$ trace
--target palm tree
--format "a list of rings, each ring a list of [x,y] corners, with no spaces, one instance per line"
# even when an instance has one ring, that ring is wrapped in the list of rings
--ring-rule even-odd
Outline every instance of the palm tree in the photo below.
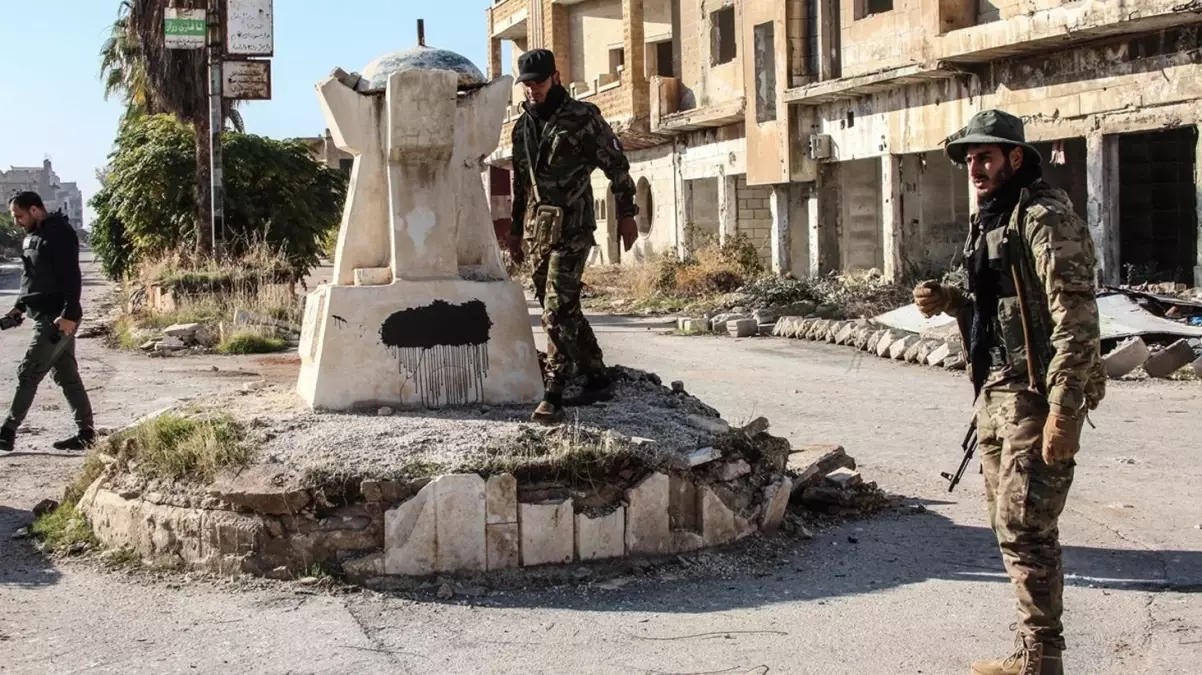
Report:
[[[196,135],[197,252],[203,255],[211,252],[212,244],[210,234],[211,208],[209,150],[211,144],[208,93],[209,75],[206,50],[167,50],[164,35],[165,2],[161,0],[122,0],[109,37],[101,49],[101,76],[104,82],[106,97],[120,91],[127,103],[127,115],[169,113],[193,125]],[[223,101],[223,126],[228,119],[238,131],[243,129],[242,119],[233,108],[233,102]],[[170,0],[173,6],[183,9],[205,9],[207,0]]]

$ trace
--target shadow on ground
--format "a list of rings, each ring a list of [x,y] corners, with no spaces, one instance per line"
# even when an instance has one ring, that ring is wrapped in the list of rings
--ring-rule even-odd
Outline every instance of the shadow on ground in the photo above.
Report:
[[[7,506],[0,506],[0,587],[34,588],[56,584],[61,578],[61,574],[49,558],[34,548],[32,539],[12,540],[13,534],[23,527],[29,526],[33,520],[33,514],[27,509],[18,509]]]

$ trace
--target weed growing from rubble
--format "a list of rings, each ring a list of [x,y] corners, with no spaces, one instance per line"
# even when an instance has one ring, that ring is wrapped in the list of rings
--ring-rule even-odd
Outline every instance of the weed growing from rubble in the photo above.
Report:
[[[239,332],[225,337],[217,347],[217,351],[223,354],[250,354],[271,353],[285,350],[288,345],[283,339],[277,337],[264,335],[252,332]]]
[[[148,477],[176,481],[211,482],[220,470],[227,467],[239,467],[247,465],[252,460],[253,448],[246,442],[245,431],[231,416],[224,414],[201,418],[186,417],[176,414],[166,413],[114,435],[109,440],[110,450],[126,467]]]
[[[624,438],[586,427],[576,421],[543,432],[529,429],[510,447],[502,450],[489,450],[483,458],[473,457],[454,470],[482,472],[488,474],[511,473],[523,480],[567,481],[572,484],[588,484],[601,480],[612,480],[615,473],[627,464],[657,465],[665,463],[667,454],[652,444],[647,448],[633,446]]]
[[[85,517],[79,513],[73,502],[63,504],[54,510],[38,518],[32,525],[32,532],[49,549],[55,551],[69,550],[80,547],[93,547],[99,543]]]

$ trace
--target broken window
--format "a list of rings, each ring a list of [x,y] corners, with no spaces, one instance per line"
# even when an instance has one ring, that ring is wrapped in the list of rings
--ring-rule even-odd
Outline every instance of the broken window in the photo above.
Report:
[[[655,44],[656,66],[655,74],[664,77],[674,77],[673,56],[673,41],[662,41]]]
[[[730,5],[711,13],[711,65],[719,65],[733,61],[736,57],[737,47],[734,6]]]
[[[855,5],[855,19],[857,20],[881,13],[888,12],[893,10],[893,0],[856,0]]]
[[[339,160],[339,169],[343,172],[349,175],[352,171],[354,163],[354,158],[344,158]]]
[[[753,37],[756,109],[756,120],[759,124],[777,120],[775,56],[774,39],[774,22],[768,22],[753,27]]]

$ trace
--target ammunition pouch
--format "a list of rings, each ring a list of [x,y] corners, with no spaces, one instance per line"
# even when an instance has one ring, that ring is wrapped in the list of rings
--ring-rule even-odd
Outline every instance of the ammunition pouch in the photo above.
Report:
[[[548,249],[556,247],[562,240],[564,216],[564,208],[547,204],[535,204],[534,211],[526,229],[526,237],[531,246],[532,250]]]

